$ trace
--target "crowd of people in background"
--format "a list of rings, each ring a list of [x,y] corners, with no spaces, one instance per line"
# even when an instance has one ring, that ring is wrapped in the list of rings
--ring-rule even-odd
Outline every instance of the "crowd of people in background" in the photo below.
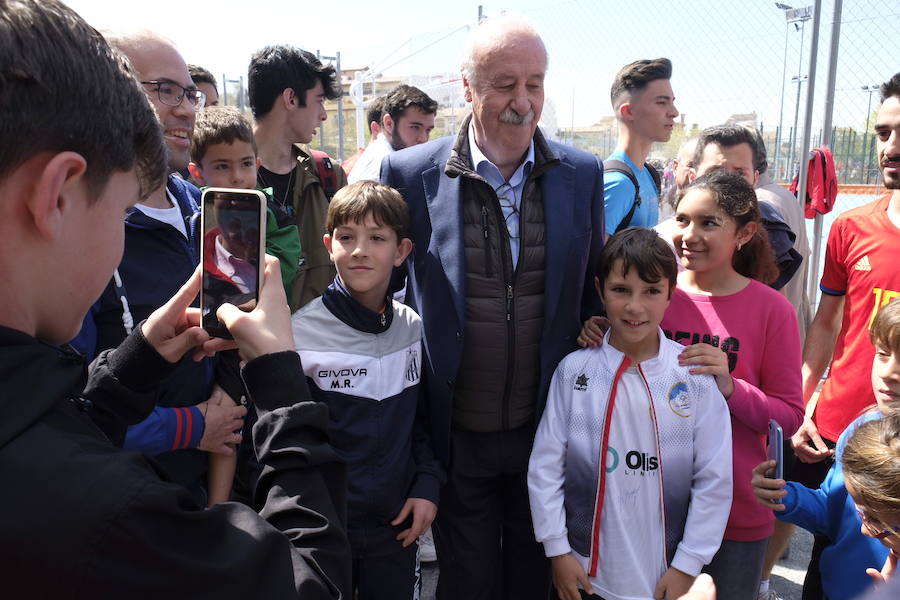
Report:
[[[471,110],[455,134],[429,141],[440,105],[420,88],[401,84],[367,103],[369,143],[342,164],[309,145],[327,115],[324,104],[342,93],[334,68],[306,50],[281,43],[254,52],[248,68],[249,115],[219,104],[216,78],[184,57],[163,32],[98,32],[58,0],[0,0],[0,303],[0,469],[8,486],[0,499],[4,587],[12,597],[354,598],[372,600],[421,597],[422,563],[438,561],[437,599],[779,600],[769,578],[798,524],[816,536],[803,599],[894,598],[900,587],[900,343],[900,190],[900,72],[884,83],[874,127],[885,195],[837,217],[829,233],[817,307],[807,297],[809,250],[802,202],[769,177],[766,144],[753,128],[720,124],[687,140],[665,170],[650,161],[651,145],[670,140],[678,113],[670,59],[641,59],[622,67],[611,84],[610,101],[619,129],[617,150],[603,158],[548,139],[539,127],[549,52],[533,25],[513,15],[487,19],[473,30],[463,50],[462,85]],[[206,187],[259,191],[265,201],[265,259],[229,243],[228,205],[215,204],[218,226],[204,234],[199,200]],[[195,306],[210,274],[257,299],[243,310],[226,303],[215,313],[231,337],[212,337]],[[784,448],[766,447],[773,426],[784,433]]]

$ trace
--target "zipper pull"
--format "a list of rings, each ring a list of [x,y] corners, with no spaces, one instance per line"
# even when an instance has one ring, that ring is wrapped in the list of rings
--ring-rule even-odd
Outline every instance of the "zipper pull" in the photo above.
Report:
[[[511,320],[511,315],[513,296],[513,288],[511,284],[507,284],[507,289],[506,315],[506,320],[509,321]]]
[[[93,408],[93,404],[91,400],[78,396],[74,396],[67,399],[74,404],[81,412],[85,412],[90,410]]]
[[[486,206],[482,203],[481,216],[481,221],[484,239],[488,239],[488,215]]]
[[[381,313],[380,318],[381,325],[383,328],[386,324],[386,313],[382,312],[384,313]]]

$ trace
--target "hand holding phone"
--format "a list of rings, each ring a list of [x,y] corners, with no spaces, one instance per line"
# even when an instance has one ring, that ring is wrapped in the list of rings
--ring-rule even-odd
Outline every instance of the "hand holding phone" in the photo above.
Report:
[[[207,188],[202,195],[201,219],[203,235],[201,253],[201,261],[203,268],[201,303],[202,326],[211,336],[231,339],[231,335],[217,317],[216,312],[222,304],[230,303],[245,311],[251,311],[256,305],[262,280],[261,261],[264,255],[266,207],[265,196],[257,190],[218,188]]]
[[[257,308],[250,312],[244,312],[229,304],[223,305],[218,312],[219,319],[227,325],[239,347],[241,358],[248,362],[262,355],[285,351],[294,351],[295,347],[291,325],[291,316],[282,282],[278,260],[266,254],[264,281],[261,289]],[[225,340],[214,340],[225,344]]]
[[[788,495],[783,479],[776,479],[772,477],[773,469],[775,462],[772,460],[767,460],[760,463],[752,470],[751,487],[758,503],[767,508],[774,511],[784,511],[786,508],[782,500]]]
[[[173,363],[178,362],[191,349],[195,350],[195,361],[208,354],[203,348],[210,340],[208,333],[201,329],[199,311],[191,306],[201,286],[201,272],[197,268],[190,278],[168,302],[155,310],[141,326],[141,330],[147,342],[167,361]]]

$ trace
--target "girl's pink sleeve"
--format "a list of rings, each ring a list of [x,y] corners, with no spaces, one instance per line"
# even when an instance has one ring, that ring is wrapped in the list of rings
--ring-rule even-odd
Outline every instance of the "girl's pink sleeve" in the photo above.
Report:
[[[781,296],[777,298],[759,298],[769,308],[768,317],[758,330],[759,338],[750,341],[746,346],[762,353],[757,362],[760,366],[759,387],[745,380],[734,377],[734,392],[727,401],[732,415],[751,429],[762,434],[766,433],[769,419],[777,420],[786,437],[793,435],[802,423],[804,412],[802,397],[802,380],[801,376],[802,352],[796,315],[791,305]]]

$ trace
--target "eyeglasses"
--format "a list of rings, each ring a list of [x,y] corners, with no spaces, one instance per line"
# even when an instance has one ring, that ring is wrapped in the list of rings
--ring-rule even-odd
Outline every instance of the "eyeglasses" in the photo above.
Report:
[[[198,89],[188,89],[174,82],[165,80],[155,80],[153,81],[140,81],[145,85],[153,85],[157,86],[157,94],[160,102],[166,105],[176,107],[180,105],[185,97],[189,103],[193,106],[195,110],[200,110],[205,106],[206,94],[202,91]]]
[[[900,525],[888,526],[873,518],[868,515],[858,507],[856,507],[857,513],[862,523],[869,533],[870,537],[881,540],[891,536],[896,536],[900,537]]]

